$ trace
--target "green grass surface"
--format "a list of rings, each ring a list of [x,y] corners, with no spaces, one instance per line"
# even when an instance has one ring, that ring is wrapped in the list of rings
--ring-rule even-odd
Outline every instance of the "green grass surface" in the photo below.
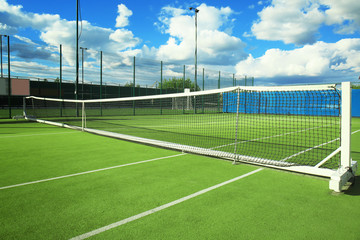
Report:
[[[314,177],[270,169],[264,169],[258,173],[179,204],[92,237],[94,239],[344,239],[360,239],[360,221],[355,217],[360,215],[360,178],[357,177],[358,184],[340,194],[333,194],[328,188],[328,179]],[[154,208],[251,171],[259,167],[244,164],[234,165],[227,161],[195,155],[187,154],[179,156],[140,164],[8,189],[0,189],[0,239],[68,239]],[[135,162],[180,154],[178,152],[157,148],[47,125],[13,120],[0,120],[0,187]],[[352,159],[360,162],[360,132],[352,135]],[[353,131],[360,129],[360,119],[353,119]]]

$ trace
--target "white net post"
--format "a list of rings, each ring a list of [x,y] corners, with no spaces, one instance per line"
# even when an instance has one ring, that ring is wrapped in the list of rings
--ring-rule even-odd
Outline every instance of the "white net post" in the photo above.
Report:
[[[350,82],[343,82],[341,85],[342,92],[341,99],[341,160],[339,169],[332,175],[329,184],[329,188],[337,192],[341,192],[342,188],[350,179],[354,177],[354,173],[356,172],[357,168],[357,162],[353,162],[351,159],[351,86]]]
[[[342,116],[341,125],[341,167],[346,168],[352,167],[351,166],[351,158],[350,154],[351,148],[350,150],[351,142],[351,87],[350,82],[343,82],[341,87],[342,89],[342,99],[341,118]]]

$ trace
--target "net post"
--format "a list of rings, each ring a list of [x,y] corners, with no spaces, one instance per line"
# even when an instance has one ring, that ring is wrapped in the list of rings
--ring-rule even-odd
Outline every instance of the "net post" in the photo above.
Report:
[[[351,86],[350,82],[341,82],[341,89],[342,92],[341,97],[341,141],[341,163],[339,168],[331,177],[329,184],[329,188],[337,192],[341,192],[342,188],[350,179],[354,177],[354,173],[357,169],[357,162],[351,160]]]
[[[342,98],[341,119],[341,148],[342,146],[341,155],[341,166],[345,168],[347,168],[351,167],[351,158],[350,154],[351,148],[350,150],[351,142],[351,87],[350,82],[344,82],[341,84],[342,92]]]

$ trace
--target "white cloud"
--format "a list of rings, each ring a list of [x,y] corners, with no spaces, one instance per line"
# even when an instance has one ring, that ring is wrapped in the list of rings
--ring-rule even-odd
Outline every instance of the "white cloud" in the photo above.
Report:
[[[117,29],[117,30],[109,35],[109,39],[114,41],[118,43],[118,48],[122,50],[129,48],[135,47],[140,41],[138,38],[135,38],[132,32],[128,30],[124,29]]]
[[[251,29],[253,34],[259,39],[266,40],[280,40],[286,43],[293,43],[301,45],[316,42],[317,35],[319,27],[325,18],[324,14],[318,10],[318,4],[312,3],[306,0],[295,0],[291,1],[281,0],[273,0],[272,5],[265,8],[260,12],[258,13],[260,20],[254,23]]]
[[[262,56],[258,58],[254,58],[250,55],[246,60],[239,62],[236,66],[237,74],[248,74],[255,77],[266,78],[290,76],[323,76],[330,75],[335,71],[339,71],[344,70],[352,72],[360,72],[360,58],[358,57],[360,54],[360,39],[343,39],[335,43],[330,43],[318,42],[312,45],[307,45],[301,48],[289,51],[286,51],[278,49],[270,49]]]
[[[258,13],[259,19],[253,25],[251,29],[254,36],[263,40],[280,40],[287,44],[292,43],[298,45],[313,44],[318,40],[320,27],[324,25],[335,25],[335,32],[343,34],[352,34],[360,30],[360,1],[356,0],[294,0],[290,1],[284,0],[272,0],[272,4]]]
[[[31,45],[36,45],[31,39],[24,37],[16,35],[14,35],[14,37],[22,41]]]
[[[26,13],[22,11],[22,5],[16,5],[18,6],[8,4],[5,0],[0,0],[0,11],[4,17],[0,26],[0,30],[5,34],[13,35],[17,33],[19,28],[25,28],[30,27],[37,30],[44,30],[48,26],[60,19],[60,16],[56,14],[54,15],[48,14]]]
[[[131,10],[130,10],[123,4],[119,4],[118,7],[118,14],[119,14],[116,19],[116,24],[115,26],[119,28],[128,26],[129,24],[129,22],[128,18],[133,14]]]
[[[357,0],[344,0],[340,1],[336,0],[320,0],[321,3],[329,8],[325,12],[327,16],[326,20],[326,24],[330,25],[335,24],[340,25],[336,30],[337,33],[344,34],[352,34],[360,31],[360,2]]]
[[[246,56],[244,50],[245,44],[238,38],[231,35],[232,26],[234,21],[231,17],[235,12],[229,7],[216,8],[202,3],[198,8],[199,9],[198,18],[198,61],[204,64],[217,64],[222,65],[233,64]],[[180,8],[164,7],[159,17],[159,21],[156,25],[160,28],[162,32],[170,35],[166,44],[160,46],[157,55],[158,59],[182,61],[193,59],[194,54],[195,36],[194,15],[190,15],[190,11],[186,11]]]
[[[49,48],[58,48],[61,43],[63,46],[63,56],[65,64],[75,65],[75,21],[70,21],[63,19],[58,15],[32,13],[23,11],[22,5],[16,6],[9,4],[4,0],[0,0],[0,12],[3,16],[1,20],[0,29],[5,34],[9,34],[13,35],[21,41],[30,43],[28,39],[17,35],[21,29],[30,28],[40,32],[39,38],[49,46],[37,50],[37,54],[29,54],[32,52],[24,46],[19,46],[17,56],[24,58],[28,61],[31,59],[35,60],[37,57],[42,56],[42,58],[49,56]],[[136,38],[131,31],[123,28],[116,30],[95,26],[83,19],[82,24],[82,32],[79,45],[93,50],[121,54],[125,51],[131,51],[132,54],[138,54],[142,51],[132,51],[132,49],[140,43],[140,39]],[[122,27],[128,25],[128,17],[133,14],[125,5],[121,4],[118,7],[119,15],[117,19],[117,26]],[[91,55],[89,52],[89,57],[95,57],[95,53]]]

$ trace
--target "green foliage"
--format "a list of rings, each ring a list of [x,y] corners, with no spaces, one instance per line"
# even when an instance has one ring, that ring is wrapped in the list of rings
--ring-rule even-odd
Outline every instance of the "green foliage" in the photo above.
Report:
[[[133,87],[134,85],[134,83],[132,82],[130,83],[128,82],[123,86],[128,87]],[[140,84],[137,84],[136,87],[139,88],[140,88]]]
[[[184,82],[183,78],[178,78],[174,77],[170,79],[163,79],[162,85],[162,89],[173,89],[171,90],[179,89],[190,88],[192,92],[193,91],[195,90],[195,83],[190,80],[190,78],[185,79],[185,81]],[[199,86],[197,84],[196,86],[196,91],[197,91],[201,90]],[[159,83],[159,88],[161,87]]]
[[[353,84],[352,83],[352,87],[351,85],[352,89],[360,89],[360,84],[355,84],[357,85]]]
[[[55,83],[59,83],[60,81],[59,77],[57,77],[54,81]]]

